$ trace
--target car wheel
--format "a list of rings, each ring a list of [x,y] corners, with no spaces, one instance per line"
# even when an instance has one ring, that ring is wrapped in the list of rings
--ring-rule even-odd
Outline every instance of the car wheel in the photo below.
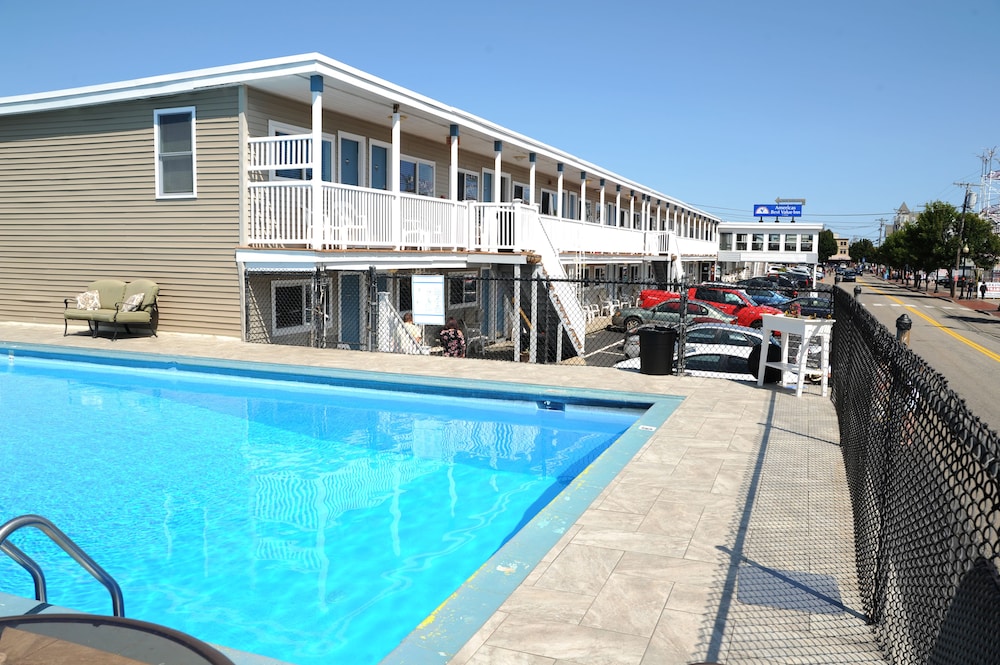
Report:
[[[751,321],[750,327],[754,329],[762,329],[763,325],[762,319],[758,319],[752,322]]]
[[[624,327],[626,332],[631,332],[633,331],[642,324],[641,318],[633,317],[628,317],[624,322]]]

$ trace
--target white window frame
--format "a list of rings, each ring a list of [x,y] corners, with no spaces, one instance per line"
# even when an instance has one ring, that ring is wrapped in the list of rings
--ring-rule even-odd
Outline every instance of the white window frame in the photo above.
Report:
[[[574,220],[579,220],[579,210],[578,206],[579,202],[579,193],[567,190],[563,190],[563,219]]]
[[[343,139],[353,140],[359,144],[358,154],[361,162],[358,166],[359,180],[359,186],[365,187],[369,181],[369,175],[367,172],[367,145],[368,141],[367,137],[343,131],[337,131],[337,140],[335,154],[340,155],[340,141]],[[336,172],[336,183],[342,183],[342,160],[338,158],[336,162],[337,167]],[[335,156],[331,154],[331,159]]]
[[[271,328],[274,335],[296,334],[309,331],[312,323],[312,316],[311,295],[312,281],[308,279],[298,280],[275,280],[271,282]],[[284,287],[301,287],[302,321],[296,325],[279,328],[276,289]]]
[[[607,203],[607,201],[605,205],[606,209],[606,213],[604,217],[604,225],[611,226],[616,226],[617,221],[616,218],[616,204],[613,202]]]
[[[497,203],[510,202],[512,190],[512,178],[510,173],[501,171],[500,181],[501,185],[501,199],[499,202],[495,201],[491,201],[491,203]],[[486,192],[485,184],[486,180],[486,174],[490,174],[491,176],[495,176],[494,169],[483,168],[480,183],[480,200],[485,202],[484,196]],[[492,197],[492,186],[489,193]]]
[[[436,183],[437,173],[436,162],[430,160],[414,157],[407,155],[401,155],[400,160],[401,164],[405,161],[414,163],[415,167],[416,187],[414,192],[407,192],[403,190],[402,183],[399,182],[400,192],[410,194],[432,197],[436,196]],[[420,189],[420,165],[429,166],[433,169],[433,175],[431,181],[431,192],[428,194],[421,194]],[[399,173],[402,177],[402,168]]]
[[[194,106],[154,109],[154,128],[155,191],[157,199],[188,199],[197,198],[196,110]],[[163,192],[162,158],[166,155],[161,154],[160,147],[160,116],[189,114],[191,130],[191,148],[190,152],[191,158],[192,186],[190,192],[170,193]]]
[[[512,199],[516,198],[514,194],[516,188],[519,187],[528,194],[527,198],[522,197],[522,202],[526,204],[532,204],[532,193],[530,188],[528,184],[516,181],[512,181],[511,195]]]
[[[478,272],[465,272],[461,273],[449,273],[446,275],[447,287],[447,305],[448,310],[474,308],[478,308],[481,297],[481,274]],[[463,302],[454,304],[451,300],[451,290],[452,280],[463,280]],[[469,279],[473,280],[475,287],[475,298],[471,302],[464,299],[467,292],[464,288],[464,282]]]
[[[459,168],[458,171],[459,178],[458,187],[458,200],[461,201],[472,200],[479,201],[481,196],[482,188],[482,178],[480,173],[472,170]],[[472,199],[467,198],[465,190],[463,186],[463,177],[471,177],[476,179],[476,196]]]
[[[299,169],[277,169],[269,171],[269,180],[278,181],[307,181],[307,167]],[[295,135],[310,134],[312,130],[269,119],[268,126],[268,136],[273,137],[279,133],[287,135]],[[338,150],[337,136],[323,132],[321,140],[329,142],[331,149],[331,180],[339,183],[339,164],[337,160]],[[278,175],[278,171],[290,171],[293,170],[300,170],[302,178],[290,178]]]
[[[540,190],[539,207],[540,212],[545,215],[555,217],[558,212],[558,195],[556,191],[543,188]],[[546,194],[548,195],[550,205],[552,209],[548,212],[544,212],[541,207],[542,202]]]

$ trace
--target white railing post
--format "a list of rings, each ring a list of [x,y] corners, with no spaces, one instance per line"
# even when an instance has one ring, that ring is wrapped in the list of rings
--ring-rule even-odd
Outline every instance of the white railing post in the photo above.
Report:
[[[393,193],[394,199],[392,209],[392,233],[398,250],[402,248],[402,222],[400,192],[400,175],[401,169],[400,165],[401,153],[401,117],[398,104],[394,104],[392,114],[390,168],[390,182],[389,191]]]

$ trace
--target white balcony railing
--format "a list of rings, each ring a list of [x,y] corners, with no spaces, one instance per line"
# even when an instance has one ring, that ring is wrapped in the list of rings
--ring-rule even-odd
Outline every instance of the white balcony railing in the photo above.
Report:
[[[253,170],[270,170],[307,168],[311,166],[311,135],[288,135],[282,136],[252,138],[248,140],[248,169]]]
[[[261,247],[297,247],[317,249],[411,248],[459,251],[539,251],[542,244],[563,253],[592,252],[653,256],[668,254],[670,233],[622,228],[540,215],[537,207],[519,202],[496,203],[461,202],[325,182],[317,189],[322,199],[314,216],[313,183],[303,180],[282,179],[248,183],[247,245]],[[248,170],[258,173],[270,171],[290,178],[307,176],[305,169],[311,168],[311,137],[307,134],[248,139]]]
[[[550,216],[540,216],[540,221],[555,246],[562,252],[596,252],[630,254],[648,254],[646,236],[653,232],[603,225],[575,220],[568,220]]]

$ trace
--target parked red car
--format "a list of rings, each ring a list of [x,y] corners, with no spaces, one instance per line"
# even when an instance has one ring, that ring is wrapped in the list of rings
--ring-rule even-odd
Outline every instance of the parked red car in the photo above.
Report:
[[[737,324],[741,326],[756,328],[762,327],[762,314],[782,314],[781,310],[768,306],[758,305],[743,291],[728,285],[713,285],[707,284],[689,288],[688,298],[704,301],[727,313],[735,315]],[[650,307],[661,301],[679,297],[679,294],[657,289],[652,289],[640,291],[640,305],[644,308]]]

